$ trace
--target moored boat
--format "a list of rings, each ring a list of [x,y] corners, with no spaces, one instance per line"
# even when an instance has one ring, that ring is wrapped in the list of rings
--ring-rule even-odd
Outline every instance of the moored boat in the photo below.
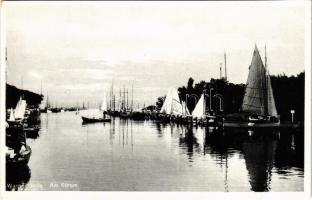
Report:
[[[97,118],[83,117],[82,115],[81,119],[82,117],[83,123],[88,123],[103,122],[109,122],[112,120],[109,118]]]
[[[185,118],[189,113],[186,106],[182,106],[186,104],[184,104],[182,105],[183,102],[181,103],[177,90],[178,89],[173,88],[171,89],[169,89],[162,107],[158,116],[159,120],[163,121],[164,122],[168,122],[172,121],[176,122],[180,122],[182,118]]]
[[[104,117],[94,116],[81,116],[83,123],[88,123],[105,122],[110,122],[111,120],[111,118],[108,118],[106,117],[107,113],[107,102],[104,94],[104,97],[101,107],[99,111],[102,112],[103,116]]]
[[[263,63],[259,52],[257,46],[255,46],[252,59],[251,64],[249,68],[249,72],[242,105],[241,108],[241,113],[234,114],[226,116],[219,122],[223,127],[252,128],[270,128],[279,127],[280,123],[279,117],[277,113],[273,92],[267,66],[266,55],[265,58],[265,66]]]
[[[32,151],[30,147],[27,145],[23,145],[18,153],[15,153],[13,149],[9,147],[6,153],[6,165],[9,167],[16,167],[26,165],[28,164]]]

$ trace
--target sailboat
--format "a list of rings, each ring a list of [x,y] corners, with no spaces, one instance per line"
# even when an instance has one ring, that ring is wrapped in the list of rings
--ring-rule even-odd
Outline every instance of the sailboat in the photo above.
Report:
[[[87,123],[102,122],[110,122],[111,120],[111,118],[106,118],[107,110],[108,109],[107,102],[105,94],[103,100],[100,110],[103,114],[103,117],[94,117],[96,116],[90,117],[82,116],[83,123]]]
[[[26,143],[26,139],[25,132],[23,132],[23,121],[25,116],[26,110],[26,102],[27,101],[20,98],[14,111],[12,107],[10,110],[10,114],[9,118],[6,123],[6,142],[5,140],[7,152],[6,153],[6,161],[7,169],[27,164],[29,160],[31,153],[31,149]],[[7,66],[7,48],[6,50],[6,58],[5,62]]]
[[[183,116],[187,116],[191,114],[190,113],[185,102],[185,101],[182,100],[182,104],[181,102],[182,106],[182,114]]]
[[[267,60],[265,55],[265,66],[263,63],[259,52],[257,46],[255,46],[252,59],[251,64],[249,68],[249,72],[242,105],[241,108],[241,113],[234,115],[229,116],[223,120],[222,124],[226,127],[278,127],[280,123],[279,117],[276,108],[270,78],[267,67]]]
[[[49,102],[48,94],[47,96],[47,106],[46,104],[47,113],[52,113]]]
[[[15,120],[23,120],[25,116],[26,110],[26,100],[23,100],[21,97],[20,100],[18,102],[14,111]]]
[[[6,143],[8,150],[6,153],[6,162],[7,166],[18,166],[27,164],[29,160],[31,153],[31,149],[26,143],[26,137],[27,129],[22,126],[24,126],[24,122],[26,110],[26,101],[21,98],[20,99],[17,104],[15,109],[11,108],[10,111],[10,116],[8,120],[7,121],[8,126],[6,128]]]
[[[162,107],[158,116],[161,120],[170,121],[174,120],[172,121],[182,122],[186,119],[189,114],[189,112],[184,102],[181,102],[179,97],[177,89],[171,88],[173,89],[169,89]]]
[[[178,95],[177,90],[173,89],[169,89],[162,107],[160,111],[161,114],[173,115],[175,116],[182,115],[183,113],[183,107],[181,103]],[[184,112],[186,112],[185,110]]]
[[[202,94],[194,109],[192,113],[193,118],[195,123],[202,123],[204,121],[205,117],[205,109],[204,98],[204,94]]]
[[[10,113],[8,121],[13,122],[15,121],[14,111],[12,107],[10,110]]]

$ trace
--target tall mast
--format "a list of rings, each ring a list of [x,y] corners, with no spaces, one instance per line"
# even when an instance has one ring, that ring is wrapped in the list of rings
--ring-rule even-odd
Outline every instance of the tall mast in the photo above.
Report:
[[[123,112],[125,109],[125,88],[124,86],[123,95]]]
[[[48,93],[47,91],[47,95],[46,108],[50,107],[49,106],[49,102]]]
[[[265,69],[267,69],[267,61],[266,48],[266,44],[265,46]]]
[[[132,88],[131,101],[131,113],[133,110],[133,82],[132,84]]]
[[[222,79],[222,63],[220,63],[220,79]]]
[[[113,90],[114,80],[112,80],[112,83],[110,97],[110,109],[111,111],[113,107],[114,110],[114,98],[113,100],[114,96],[113,98],[114,94],[113,96]]]
[[[265,47],[265,59],[264,74],[264,82],[265,80],[264,85],[265,86],[264,89],[265,87],[264,91],[265,107],[264,105],[265,114],[268,115],[268,84],[267,69],[267,61],[266,48],[266,44]]]
[[[129,97],[128,96],[128,87],[126,92],[127,94],[126,108],[127,111],[129,107],[128,104],[129,106],[128,101]]]
[[[113,95],[113,111],[115,111],[115,107],[116,103],[115,99],[115,95]]]
[[[120,111],[119,109],[120,112],[122,109],[122,101],[121,88],[120,88],[119,101],[119,107]]]
[[[224,58],[225,72],[225,79],[227,82],[227,74],[226,61],[226,53],[224,53]]]

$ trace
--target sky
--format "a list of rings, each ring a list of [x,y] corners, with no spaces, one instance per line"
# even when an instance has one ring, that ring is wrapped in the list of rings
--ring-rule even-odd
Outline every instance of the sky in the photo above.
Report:
[[[56,3],[48,2],[6,2],[6,8],[7,82],[21,88],[40,93],[42,84],[42,93],[49,96],[50,103],[59,106],[74,106],[83,102],[87,103],[91,106],[96,106],[109,91],[110,87],[114,82],[114,92],[118,97],[120,88],[128,88],[130,95],[133,84],[133,97],[135,105],[154,104],[157,98],[166,94],[169,88],[186,85],[189,77],[195,78],[195,82],[220,77],[220,62],[224,68],[224,52],[227,56],[227,74],[229,82],[238,83],[246,83],[253,51],[256,43],[263,59],[265,44],[267,49],[268,67],[271,74],[275,75],[284,73],[288,75],[296,75],[304,70],[305,46],[305,4],[293,2],[156,2],[94,2],[90,3],[82,2],[61,2]]]

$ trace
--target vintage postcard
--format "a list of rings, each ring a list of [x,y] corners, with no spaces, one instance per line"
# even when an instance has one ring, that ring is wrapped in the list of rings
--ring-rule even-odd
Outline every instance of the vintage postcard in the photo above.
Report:
[[[219,198],[251,199],[256,198],[308,198],[310,194],[311,144],[311,1],[205,2],[146,2],[142,1],[62,2],[7,2],[1,4],[1,198],[9,199],[57,198],[61,197],[127,199],[150,198],[154,199]]]

